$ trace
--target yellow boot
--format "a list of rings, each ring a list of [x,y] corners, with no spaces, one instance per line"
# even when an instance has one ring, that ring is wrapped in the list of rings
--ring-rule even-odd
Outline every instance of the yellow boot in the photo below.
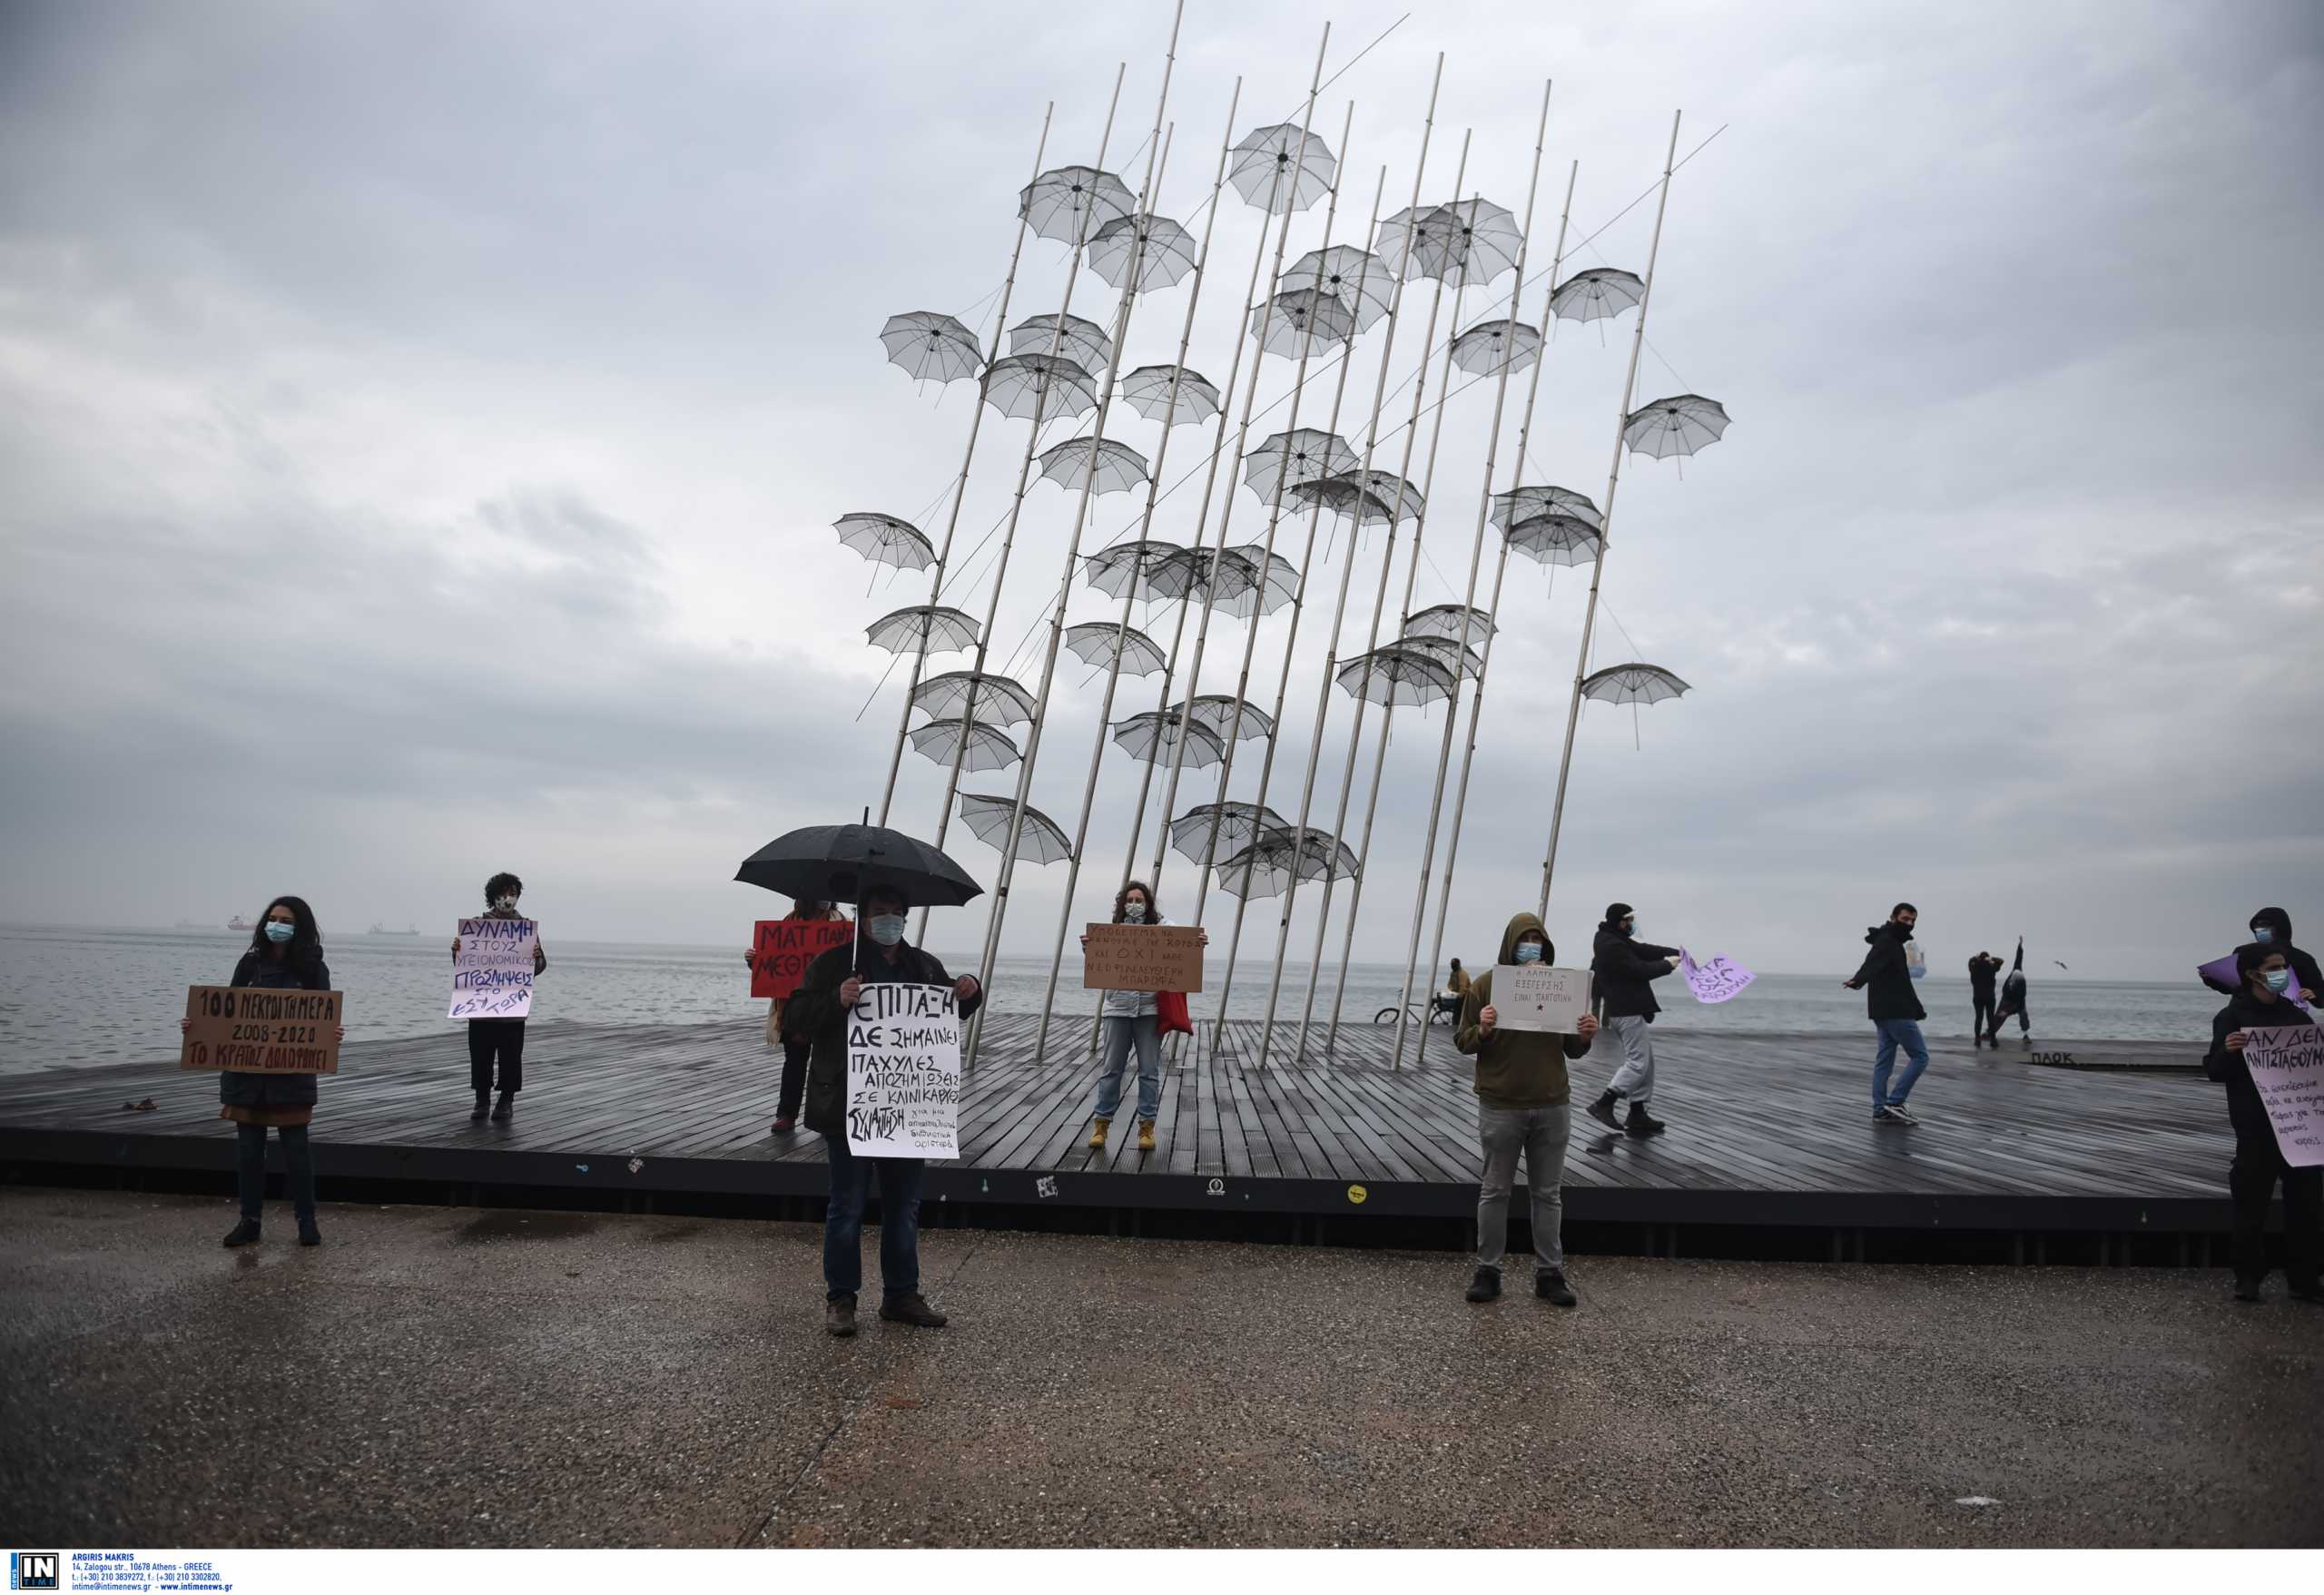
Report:
[[[1137,1148],[1142,1152],[1150,1152],[1156,1149],[1155,1121],[1148,1119],[1141,1122]]]
[[[1093,1118],[1093,1128],[1088,1143],[1088,1149],[1101,1151],[1107,1147],[1110,1121],[1108,1117],[1099,1116]]]

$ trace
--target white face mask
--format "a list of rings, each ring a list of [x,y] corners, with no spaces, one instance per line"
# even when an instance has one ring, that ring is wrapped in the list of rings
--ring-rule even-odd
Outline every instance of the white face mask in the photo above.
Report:
[[[1147,907],[1143,902],[1133,901],[1124,906],[1123,913],[1125,922],[1133,923],[1143,923],[1147,916]]]

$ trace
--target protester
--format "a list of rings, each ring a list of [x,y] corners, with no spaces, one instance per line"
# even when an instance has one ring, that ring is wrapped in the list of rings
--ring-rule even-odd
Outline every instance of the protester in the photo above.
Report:
[[[1501,1031],[1489,972],[1475,980],[1464,1002],[1453,1041],[1457,1050],[1474,1057],[1482,1160],[1478,1210],[1478,1253],[1467,1300],[1486,1303],[1500,1296],[1510,1200],[1520,1152],[1524,1157],[1531,1197],[1536,1295],[1564,1308],[1577,1305],[1565,1275],[1561,1237],[1561,1178],[1571,1132],[1571,1089],[1566,1061],[1587,1055],[1600,1023],[1584,1013],[1575,1033]],[[1554,950],[1539,919],[1528,911],[1512,917],[1501,941],[1497,964],[1553,962]]]
[[[1641,1137],[1664,1133],[1666,1124],[1651,1117],[1648,1109],[1655,1081],[1653,1048],[1649,1028],[1659,1008],[1649,982],[1669,975],[1680,962],[1679,950],[1635,941],[1635,911],[1627,903],[1610,904],[1594,937],[1592,968],[1603,1021],[1620,1045],[1623,1059],[1606,1088],[1586,1111],[1603,1124]],[[1615,1108],[1624,1097],[1630,1102],[1627,1122],[1617,1118]]]
[[[468,1032],[471,1088],[475,1098],[471,1121],[492,1120],[505,1123],[512,1118],[514,1095],[522,1088],[526,1021],[524,1018],[469,1019]],[[509,920],[524,918],[517,907],[524,885],[515,874],[505,871],[494,874],[484,886],[487,912],[476,917]],[[533,969],[537,978],[547,967],[546,954],[536,937]],[[462,945],[457,936],[450,946],[456,960]],[[497,1064],[497,1102],[489,1097],[496,1085],[495,1060]]]
[[[1867,930],[1866,940],[1871,950],[1856,973],[1843,984],[1847,989],[1867,988],[1867,1010],[1878,1038],[1873,1078],[1874,1123],[1883,1126],[1910,1126],[1919,1122],[1905,1111],[1905,1104],[1914,1086],[1928,1065],[1928,1055],[1918,1022],[1925,1017],[1908,970],[1905,950],[1916,924],[1917,911],[1911,903],[1896,903],[1889,921]],[[1909,1058],[1908,1066],[1890,1090],[1895,1057],[1900,1046]]]
[[[1444,990],[1436,998],[1436,1009],[1457,1020],[1462,1002],[1468,994],[1472,982],[1459,959],[1451,960]]]
[[[1156,1121],[1160,1098],[1160,1053],[1157,993],[1108,989],[1102,1002],[1104,1034],[1101,1074],[1088,1149],[1103,1151],[1121,1095],[1121,1075],[1133,1044],[1138,1055],[1138,1151],[1156,1150]],[[1160,925],[1167,922],[1155,905],[1152,889],[1142,881],[1131,881],[1117,895],[1111,923]],[[1200,944],[1206,948],[1209,940],[1204,932]]]
[[[1988,1042],[1987,1031],[1995,1019],[1995,981],[2003,961],[1988,951],[1981,950],[1968,960],[1968,974],[1972,988],[1974,1012],[1973,1019],[1973,1047],[1983,1047]],[[1991,1044],[1997,1049],[1998,1042],[1996,1038]]]
[[[2288,999],[2296,977],[2282,944],[2273,940],[2245,944],[2233,954],[2243,985],[2214,1019],[2211,1048],[2204,1061],[2207,1077],[2224,1085],[2237,1145],[2229,1180],[2234,1212],[2231,1256],[2237,1300],[2257,1302],[2268,1270],[2264,1238],[2268,1210],[2278,1180],[2282,1182],[2285,1226],[2285,1272],[2292,1297],[2305,1302],[2324,1302],[2324,1167],[2293,1167],[2283,1156],[2265,1103],[2251,1076],[2245,1054],[2252,1029],[2311,1025],[2311,1018]]]
[[[793,1132],[803,1090],[810,1048],[807,1035],[784,1024],[786,999],[778,996],[771,999],[765,1032],[767,1046],[782,1045],[783,1058],[779,1086],[778,1112],[773,1123],[773,1133],[780,1136]],[[784,922],[821,922],[843,919],[834,904],[796,898]],[[754,949],[744,951],[745,965],[755,973],[757,954]]]
[[[2271,906],[2254,912],[2248,924],[2253,942],[2282,951],[2302,1001],[2314,1005],[2324,988],[2324,978],[2313,955],[2293,944],[2291,923],[2285,910]],[[2201,974],[2204,983],[2221,993],[2233,995],[2243,988]]]
[[[977,979],[964,975],[953,980],[937,958],[903,941],[908,905],[900,891],[878,885],[866,888],[859,906],[860,936],[817,957],[786,1007],[785,1025],[810,1038],[811,1054],[805,1100],[806,1127],[823,1137],[830,1178],[822,1265],[827,1289],[825,1329],[835,1337],[853,1335],[862,1269],[861,1235],[868,1184],[876,1177],[881,1196],[881,1319],[925,1327],[942,1328],[949,1320],[927,1302],[919,1286],[918,1211],[925,1165],[923,1159],[858,1157],[848,1147],[844,1115],[848,1069],[846,1019],[867,983],[952,985],[963,1020],[979,1010],[983,997]]]
[[[301,1245],[320,1245],[314,1168],[309,1128],[318,1096],[317,1075],[222,1071],[220,1077],[221,1117],[237,1123],[237,1184],[241,1219],[223,1239],[224,1246],[236,1249],[261,1241],[267,1131],[274,1127],[282,1147],[287,1179]],[[271,901],[230,980],[231,987],[329,991],[331,982],[314,915],[302,898],[283,895]],[[344,1041],[344,1026],[336,1029],[336,1039]],[[182,1031],[192,1021],[181,1019]]]

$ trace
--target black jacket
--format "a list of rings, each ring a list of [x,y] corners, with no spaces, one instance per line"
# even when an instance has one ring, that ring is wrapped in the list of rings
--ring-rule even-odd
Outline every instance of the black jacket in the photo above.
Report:
[[[2292,928],[2287,913],[2280,909],[2270,908],[2260,911],[2250,922],[2253,928],[2264,923],[2271,927],[2275,935],[2267,944],[2270,950],[2282,952],[2299,987],[2324,996],[2324,977],[2313,954],[2292,944]],[[2243,989],[2240,983],[2217,980],[2205,974],[2201,978],[2206,985],[2223,994],[2235,995]]]
[[[2296,1005],[2282,996],[2265,1003],[2247,989],[2237,992],[2214,1018],[2211,1048],[2204,1059],[2204,1071],[2209,1078],[2228,1085],[2230,1098],[2256,1090],[2241,1052],[2228,1050],[2224,1041],[2231,1032],[2256,1028],[2308,1025],[2314,1021]]]
[[[1908,972],[1904,949],[1910,933],[1893,921],[1868,929],[1866,939],[1871,950],[1851,981],[1866,988],[1868,1017],[1875,1021],[1899,1019],[1921,1020],[1926,1017]]]
[[[1650,1022],[1660,1008],[1648,983],[1672,972],[1673,966],[1666,960],[1678,955],[1680,950],[1640,942],[1612,921],[1601,921],[1595,935],[1591,967],[1602,1005],[1601,1018],[1643,1017]]]
[[[797,990],[785,1003],[783,1023],[786,1033],[806,1033],[812,1043],[803,1117],[810,1130],[829,1137],[843,1137],[847,1077],[846,1012],[838,991],[852,972],[864,983],[950,985],[953,980],[934,955],[899,941],[892,963],[878,945],[863,938],[821,953],[808,968]],[[963,1020],[981,1007],[982,989],[959,1007]]]
[[[1981,955],[1969,960],[1967,967],[1974,996],[1989,999],[1994,996],[1996,978],[2002,965],[1998,959],[1988,960]]]
[[[318,1102],[318,1077],[310,1073],[276,1075],[223,1070],[220,1076],[220,1100],[226,1106],[262,1108],[312,1106]],[[268,989],[330,990],[331,985],[329,969],[320,957],[302,966],[269,957],[253,949],[241,955],[229,985]]]

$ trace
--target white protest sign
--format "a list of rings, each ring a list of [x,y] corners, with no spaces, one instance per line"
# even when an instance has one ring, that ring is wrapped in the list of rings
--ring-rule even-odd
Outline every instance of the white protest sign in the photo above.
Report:
[[[529,1016],[537,941],[537,923],[529,920],[485,917],[458,921],[459,950],[455,956],[449,1018],[454,1019],[522,1019]]]
[[[1699,1000],[1705,1003],[1723,1002],[1735,997],[1756,980],[1756,975],[1723,956],[1714,957],[1706,963],[1698,964],[1682,946],[1680,950],[1680,972],[1688,986]]]
[[[2324,1166],[2324,1027],[2299,1025],[2247,1029],[2242,1056],[2269,1114],[2279,1147],[2287,1164],[2302,1167]]]
[[[924,1158],[956,1158],[961,1029],[958,1000],[951,987],[898,983],[867,983],[848,1016],[847,1140],[850,1150],[858,1156]]]
[[[1496,966],[1492,973],[1492,1005],[1496,1010],[1497,1028],[1514,1031],[1576,1033],[1579,1019],[1590,1010],[1591,977],[1589,970],[1532,964]]]

